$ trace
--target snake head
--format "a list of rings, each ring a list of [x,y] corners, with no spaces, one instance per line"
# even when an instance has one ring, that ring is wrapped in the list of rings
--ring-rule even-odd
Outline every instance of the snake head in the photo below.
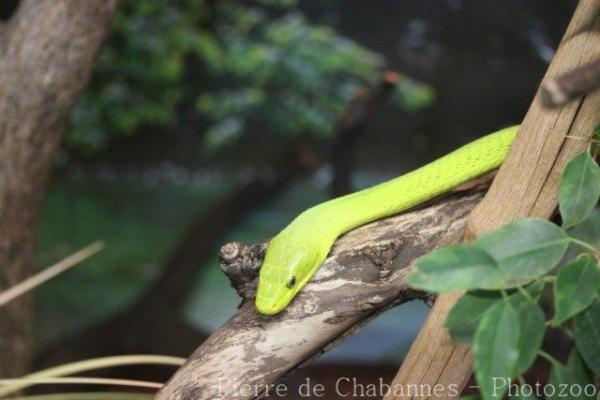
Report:
[[[291,238],[284,234],[280,234],[271,240],[267,249],[264,261],[259,273],[259,282],[256,300],[256,308],[261,314],[272,315],[279,313],[288,305],[299,291],[303,288],[326,257],[329,247],[323,252],[322,246]]]

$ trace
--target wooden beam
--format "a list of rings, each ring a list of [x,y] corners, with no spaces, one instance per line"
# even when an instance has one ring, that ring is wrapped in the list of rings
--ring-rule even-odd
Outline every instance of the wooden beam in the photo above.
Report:
[[[557,208],[558,186],[560,175],[567,161],[574,155],[584,150],[590,142],[591,136],[600,116],[600,93],[595,93],[576,100],[560,108],[550,108],[542,106],[542,93],[539,89],[524,119],[515,142],[498,174],[486,196],[469,217],[466,235],[467,241],[516,219],[528,216],[550,218]],[[393,382],[391,387],[400,387],[411,384],[445,387],[444,394],[435,398],[454,398],[456,390],[462,391],[472,372],[472,357],[468,348],[455,346],[444,327],[445,316],[461,295],[460,293],[444,294],[438,298],[425,324]],[[557,52],[548,69],[545,78],[556,76],[576,68],[600,57],[600,0],[582,0],[576,10]],[[429,396],[395,396],[391,394],[384,399],[433,398]]]

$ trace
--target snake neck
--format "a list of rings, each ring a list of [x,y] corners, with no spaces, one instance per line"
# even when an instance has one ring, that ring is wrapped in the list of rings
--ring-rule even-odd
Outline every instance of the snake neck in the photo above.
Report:
[[[332,242],[340,235],[356,227],[406,210],[446,193],[468,181],[498,168],[503,161],[516,135],[518,125],[485,136],[458,149],[437,160],[407,174],[376,186],[325,202],[306,211],[304,216],[300,216],[304,224],[310,225],[312,221],[318,221],[323,234],[329,237],[333,237]]]

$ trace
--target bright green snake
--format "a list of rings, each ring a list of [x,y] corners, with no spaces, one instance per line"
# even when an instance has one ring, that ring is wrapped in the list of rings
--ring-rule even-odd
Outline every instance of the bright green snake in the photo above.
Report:
[[[472,142],[423,167],[384,183],[341,197],[325,202],[304,211],[270,241],[259,275],[259,282],[255,308],[262,314],[272,315],[282,311],[311,278],[327,256],[334,242],[340,235],[361,225],[404,211],[450,191],[463,183],[499,167],[503,161],[516,135],[517,127],[515,126],[490,134]]]

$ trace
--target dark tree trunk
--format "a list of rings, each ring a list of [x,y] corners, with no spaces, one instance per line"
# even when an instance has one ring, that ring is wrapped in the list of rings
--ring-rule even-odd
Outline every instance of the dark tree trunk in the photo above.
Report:
[[[393,92],[400,78],[398,74],[392,71],[386,71],[382,76],[380,82],[374,87],[368,90],[359,90],[354,97],[346,107],[344,114],[339,118],[336,135],[331,148],[331,158],[334,174],[330,189],[331,197],[338,197],[349,193],[353,191],[351,180],[353,171],[357,144],[366,125],[375,115]]]
[[[61,137],[69,121],[70,114],[91,72],[100,46],[107,32],[117,1],[113,0],[24,0],[12,17],[0,31],[0,291],[15,284],[33,273],[36,256],[36,241],[46,184]],[[0,309],[0,377],[19,375],[26,370],[31,346],[32,327],[31,297],[25,296]]]

